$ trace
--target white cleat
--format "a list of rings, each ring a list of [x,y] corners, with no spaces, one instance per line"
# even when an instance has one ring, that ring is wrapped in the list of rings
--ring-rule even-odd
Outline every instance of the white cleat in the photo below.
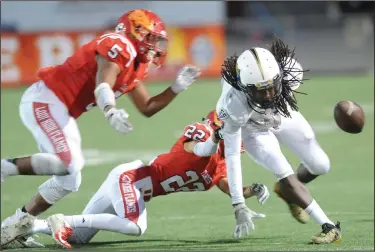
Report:
[[[35,217],[27,213],[23,213],[20,209],[17,209],[15,215],[14,215],[10,217],[5,220],[4,221],[1,226],[1,247],[3,247],[7,245],[17,239],[28,235],[32,233],[33,225],[35,218]]]
[[[69,237],[73,234],[73,231],[71,227],[64,219],[64,215],[62,214],[56,214],[47,218],[47,223],[51,230],[53,239],[58,243],[64,247],[67,248],[71,248],[71,246],[67,241]]]

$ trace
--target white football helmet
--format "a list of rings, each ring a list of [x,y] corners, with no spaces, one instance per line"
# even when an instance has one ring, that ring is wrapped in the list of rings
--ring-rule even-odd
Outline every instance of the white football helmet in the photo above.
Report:
[[[281,87],[282,74],[279,65],[274,56],[269,50],[256,47],[245,51],[237,58],[237,74],[238,84],[245,93],[250,98],[249,101],[254,105],[263,109],[272,108],[280,97],[282,86]]]

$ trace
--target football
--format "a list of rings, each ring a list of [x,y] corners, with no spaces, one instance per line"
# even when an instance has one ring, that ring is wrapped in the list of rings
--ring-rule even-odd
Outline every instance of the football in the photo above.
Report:
[[[339,101],[341,102],[337,103],[334,109],[334,118],[339,128],[348,133],[355,134],[357,134],[361,132],[363,128],[364,124],[365,117],[363,109],[357,104],[355,102],[349,101]]]

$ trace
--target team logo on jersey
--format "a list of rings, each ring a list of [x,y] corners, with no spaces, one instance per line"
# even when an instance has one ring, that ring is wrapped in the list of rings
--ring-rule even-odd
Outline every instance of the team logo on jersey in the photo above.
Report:
[[[207,184],[211,184],[213,180],[212,179],[212,178],[207,171],[208,170],[204,170],[201,174],[206,183]]]
[[[228,112],[224,109],[222,108],[218,114],[218,118],[222,120],[227,118],[228,116]]]

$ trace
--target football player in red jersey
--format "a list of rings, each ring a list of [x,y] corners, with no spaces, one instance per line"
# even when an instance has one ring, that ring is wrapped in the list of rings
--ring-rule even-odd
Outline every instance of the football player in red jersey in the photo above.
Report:
[[[56,241],[65,247],[71,248],[70,243],[88,243],[100,229],[130,235],[141,235],[147,230],[147,215],[145,205],[151,198],[178,192],[205,191],[216,185],[224,193],[230,195],[227,178],[224,153],[224,147],[221,135],[221,123],[217,118],[216,111],[211,111],[205,123],[195,123],[186,127],[183,134],[173,146],[169,152],[158,156],[146,166],[139,160],[117,166],[109,174],[107,178],[80,215],[66,216],[59,214],[54,215],[44,220],[36,220],[33,227],[28,232],[51,234]],[[268,188],[262,184],[253,184],[243,188],[243,194],[245,198],[256,196],[261,205],[269,198]],[[252,212],[252,218],[265,218],[263,214]]]
[[[45,211],[59,200],[71,192],[77,191],[81,183],[81,170],[84,166],[84,159],[81,146],[81,138],[76,119],[83,113],[96,106],[101,110],[111,126],[120,133],[126,134],[131,131],[132,127],[128,120],[128,115],[125,110],[116,108],[116,98],[127,93],[140,113],[148,117],[152,116],[164,108],[181,92],[194,82],[200,74],[199,70],[193,66],[185,66],[178,73],[175,82],[163,92],[155,96],[151,97],[142,83],[149,64],[161,66],[166,58],[168,37],[162,20],[152,12],[144,10],[132,10],[123,15],[119,20],[115,32],[101,36],[84,45],[62,64],[42,69],[38,73],[40,80],[27,89],[22,97],[19,109],[21,118],[24,124],[32,133],[41,152],[31,156],[1,160],[1,178],[2,182],[7,176],[24,175],[53,175],[53,177],[40,186],[37,194],[28,204],[17,210],[15,214],[2,222],[1,244],[4,245],[19,232],[19,226],[29,226],[37,216]]]

